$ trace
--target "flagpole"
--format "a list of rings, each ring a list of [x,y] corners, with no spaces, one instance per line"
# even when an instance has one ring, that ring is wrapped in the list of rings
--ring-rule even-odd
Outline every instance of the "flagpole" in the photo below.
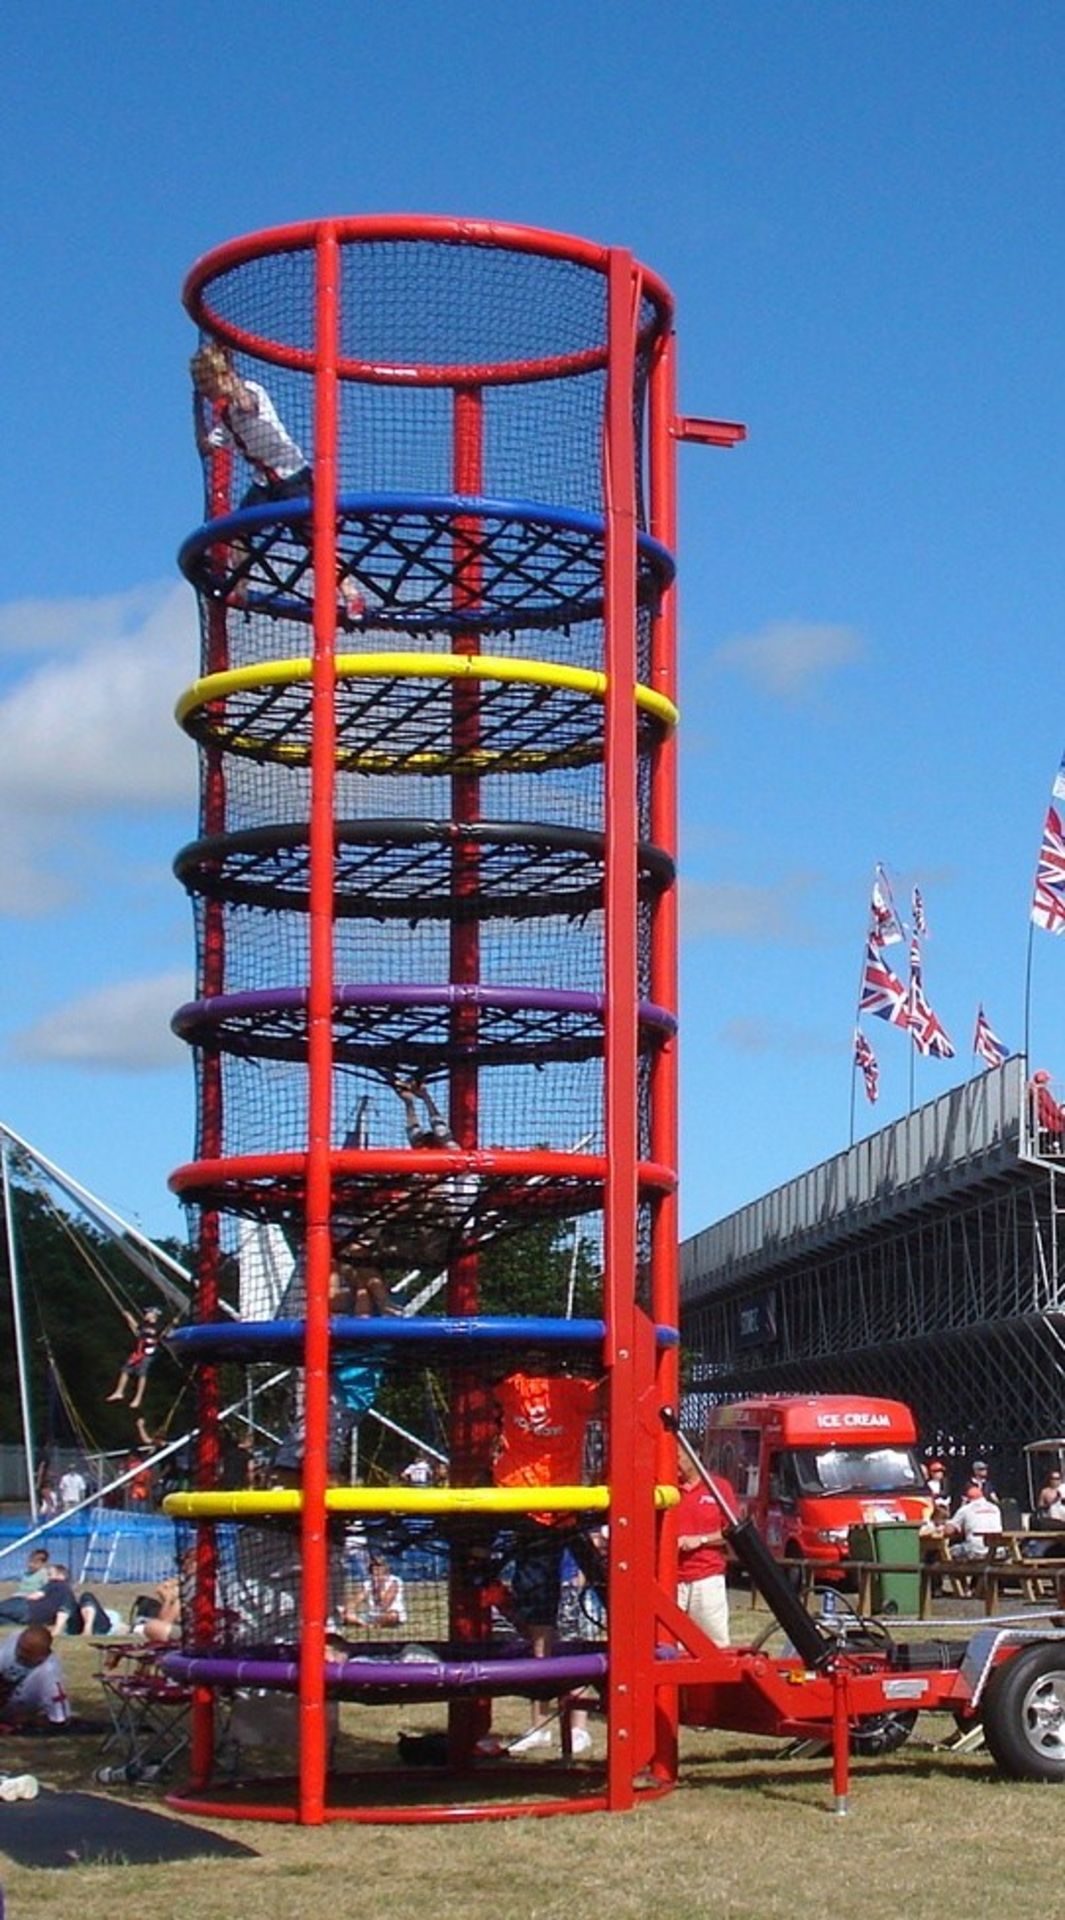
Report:
[[[1025,979],[1024,1018],[1024,1054],[1026,1066],[1026,1073],[1030,1062],[1030,1022],[1034,923],[1029,917]]]
[[[917,947],[917,936],[911,933],[909,949],[909,993],[907,1010],[910,1016],[909,1035],[911,1046],[909,1062],[909,1114],[913,1114],[915,1103],[915,1062],[917,1050],[915,1018],[916,1014],[915,979],[915,951],[920,957]]]
[[[9,1166],[9,1147],[6,1138],[0,1138],[0,1167],[2,1171],[3,1208],[12,1317],[28,1496],[31,1521],[35,1526],[38,1518],[37,1489],[37,1473],[30,1396],[29,1369],[25,1335]]]
[[[855,1053],[855,1041],[852,1033],[851,1048],[851,1067],[849,1134],[849,1146],[854,1147],[856,1115],[856,1076],[859,1069]],[[859,974],[859,983],[854,1024],[854,1034],[860,1026],[862,992],[865,978],[866,960],[869,936],[867,932],[862,951],[862,959]]]

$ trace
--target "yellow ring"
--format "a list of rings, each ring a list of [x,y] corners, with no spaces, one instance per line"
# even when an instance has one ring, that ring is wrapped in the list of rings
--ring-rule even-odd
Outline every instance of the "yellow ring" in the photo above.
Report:
[[[379,1514],[398,1513],[438,1514],[475,1513],[601,1512],[609,1510],[610,1490],[606,1485],[582,1486],[443,1488],[327,1488],[325,1495],[326,1512]],[[210,1520],[293,1515],[302,1512],[303,1498],[301,1489],[184,1492],[167,1495],[162,1508],[171,1519]],[[653,1501],[657,1509],[676,1505],[680,1496],[673,1486],[656,1486]]]
[[[338,677],[365,678],[390,678],[491,679],[509,683],[548,686],[587,694],[589,698],[604,699],[609,681],[605,673],[549,661],[521,660],[503,656],[383,652],[363,654],[337,654],[335,664]],[[262,662],[201,677],[194,682],[179,699],[174,713],[180,725],[194,709],[237,692],[310,680],[314,662],[307,656],[287,660]],[[656,690],[638,683],[635,690],[636,706],[672,729],[677,723],[678,711],[674,704]]]

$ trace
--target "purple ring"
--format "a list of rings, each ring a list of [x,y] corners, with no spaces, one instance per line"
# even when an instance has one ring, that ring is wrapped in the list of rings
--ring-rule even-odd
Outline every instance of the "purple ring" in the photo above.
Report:
[[[545,1691],[602,1678],[607,1674],[607,1654],[591,1652],[579,1655],[480,1660],[388,1661],[364,1658],[324,1664],[326,1691],[360,1688],[401,1687],[437,1690],[473,1686],[499,1691]],[[240,1686],[289,1691],[299,1687],[299,1662],[287,1659],[276,1661],[168,1653],[159,1662],[168,1675],[187,1684],[203,1684],[217,1687]]]
[[[343,985],[334,992],[334,1007],[369,1005],[477,1005],[519,1010],[526,1007],[549,1011],[603,1014],[606,995],[579,990],[509,987],[442,983],[421,985]],[[211,1017],[218,1012],[305,1008],[309,996],[307,987],[281,987],[272,989],[251,989],[234,994],[210,996],[186,1003],[174,1014],[173,1024]],[[677,1023],[674,1014],[647,1000],[639,1002],[638,1012],[641,1022],[673,1032]]]
[[[346,984],[335,987],[332,999],[334,1017],[375,1009],[385,1016],[421,1009],[446,1011],[464,1006],[480,1009],[485,1015],[513,1016],[519,1025],[515,1031],[486,1031],[462,1049],[482,1054],[486,1064],[519,1058],[590,1057],[601,1049],[594,1025],[605,1021],[606,995],[579,990],[488,986],[478,983],[438,983],[430,984]],[[228,1052],[300,1061],[306,1048],[305,1018],[310,991],[304,986],[280,986],[203,997],[180,1006],[171,1021],[173,1032],[190,1044],[214,1045]],[[366,1055],[361,1064],[372,1066],[382,1052],[395,1052],[398,1036],[364,1028],[337,1038],[349,1058]],[[638,1020],[647,1044],[655,1045],[676,1032],[676,1017],[667,1009],[645,999],[638,1004]],[[522,1015],[575,1020],[582,1025],[553,1032],[520,1029]],[[407,1036],[407,1041],[429,1042],[424,1034]]]

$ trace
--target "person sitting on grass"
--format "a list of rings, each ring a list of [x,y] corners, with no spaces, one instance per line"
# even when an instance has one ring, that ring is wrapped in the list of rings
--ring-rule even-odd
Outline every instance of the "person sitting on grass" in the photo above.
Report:
[[[353,1603],[344,1608],[343,1621],[346,1626],[395,1627],[406,1624],[406,1612],[403,1581],[393,1574],[384,1555],[371,1552],[369,1559],[368,1579],[361,1586]]]
[[[77,1595],[71,1582],[69,1567],[63,1563],[50,1563],[47,1569],[47,1581],[41,1593],[28,1602],[27,1623],[48,1628],[54,1638],[64,1634],[106,1636],[121,1625],[116,1616],[109,1613],[89,1589]]]
[[[134,1639],[149,1646],[166,1646],[179,1643],[181,1638],[181,1608],[180,1585],[177,1577],[168,1577],[160,1582],[152,1596],[139,1596],[132,1610],[132,1629]]]
[[[30,1620],[29,1601],[41,1597],[48,1580],[49,1556],[46,1549],[36,1548],[30,1553],[25,1570],[12,1592],[0,1602],[0,1621],[12,1624],[25,1624]]]
[[[61,1665],[53,1649],[52,1635],[45,1625],[29,1625],[0,1642],[0,1730],[13,1730],[39,1719],[54,1725],[64,1725],[70,1718],[69,1700],[64,1686]]]

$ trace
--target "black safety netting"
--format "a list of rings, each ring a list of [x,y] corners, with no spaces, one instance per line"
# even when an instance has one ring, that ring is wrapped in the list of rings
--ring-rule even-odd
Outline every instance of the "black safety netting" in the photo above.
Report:
[[[446,983],[450,928],[473,923],[478,931],[478,977],[498,1005],[504,988],[519,1002],[523,989],[535,990],[529,1008],[544,1005],[543,993],[550,989],[580,997],[580,1004],[564,1010],[584,1012],[596,994],[602,995],[604,962],[603,917],[601,910],[549,915],[516,901],[508,918],[502,905],[484,922],[473,911],[418,917],[403,910],[402,894],[387,915],[362,910],[338,913],[334,925],[334,975],[338,1017],[346,1027],[359,1020],[350,1010],[382,988]],[[266,906],[235,904],[223,903],[226,938],[224,989],[230,995],[304,987],[308,977],[306,916],[296,911],[269,910]],[[638,985],[645,992],[648,943],[643,925],[637,930]],[[206,902],[195,901],[197,929],[202,951]],[[408,876],[401,868],[397,875],[397,894]],[[639,912],[646,923],[651,909],[646,904]],[[483,890],[475,896],[478,906],[487,899]],[[254,1006],[248,1003],[248,1015],[254,1027]],[[374,873],[384,862],[367,862]]]
[[[483,822],[513,823],[549,830],[603,833],[605,800],[602,763],[598,761],[541,771],[521,770],[479,776],[477,813]],[[240,755],[225,754],[221,812],[210,773],[212,747],[202,754],[201,817],[204,832],[239,831],[307,823],[310,816],[310,771],[304,758],[296,766],[279,760],[252,761]],[[406,843],[410,822],[429,819],[451,828],[467,817],[457,806],[446,774],[361,774],[340,771],[335,779],[334,819],[339,822],[390,818],[396,822],[395,846]],[[637,767],[638,839],[646,844],[650,830],[650,768],[644,756]]]
[[[482,1147],[517,1151],[597,1154],[603,1150],[602,1060],[594,1058],[540,1066],[533,1086],[519,1069],[484,1071],[478,1081],[478,1130]],[[225,1117],[222,1152],[241,1155],[299,1151],[307,1146],[307,1073],[301,1065],[274,1059],[221,1055],[220,1060]],[[336,1069],[332,1144],[342,1147],[356,1116],[366,1112],[365,1126],[375,1147],[401,1146],[397,1105],[381,1072]],[[644,1056],[639,1071],[640,1148],[648,1151],[645,1084],[650,1071],[649,1056]],[[430,1082],[444,1111],[448,1105],[446,1084],[439,1077]],[[401,1185],[414,1175],[414,1166],[397,1170],[392,1183]],[[486,1170],[479,1183],[487,1190],[494,1184]],[[357,1170],[348,1166],[344,1181],[354,1181]],[[202,1074],[205,1055],[198,1049],[197,1061]]]
[[[557,1657],[602,1643],[606,1627],[606,1574],[601,1516],[556,1520],[552,1525],[516,1514],[439,1513],[330,1518],[328,1529],[327,1582],[327,1661],[370,1660],[417,1665],[450,1658],[516,1660],[529,1653],[520,1599],[529,1582],[558,1566],[560,1591],[556,1611]],[[217,1569],[213,1584],[202,1584],[198,1606],[191,1529],[179,1527],[182,1561],[182,1647],[185,1652],[280,1661],[295,1659],[303,1620],[299,1523],[291,1519],[221,1523],[213,1528]],[[465,1613],[464,1639],[456,1639],[456,1613]],[[417,1687],[419,1674],[412,1670],[405,1683]]]
[[[602,1313],[603,1221],[598,1212],[575,1216],[560,1214],[514,1225],[510,1234],[477,1251],[476,1271],[463,1281],[473,1289],[476,1315],[491,1315],[499,1339],[488,1338],[492,1330],[481,1324],[471,1347],[446,1331],[437,1349],[434,1327],[421,1324],[450,1314],[446,1275],[416,1267],[388,1271],[388,1286],[398,1313],[344,1321],[342,1344],[372,1343],[373,1353],[384,1356],[390,1382],[396,1369],[406,1425],[446,1446],[446,1427],[437,1416],[438,1377],[463,1358],[481,1374],[504,1353],[515,1356],[514,1316],[538,1316],[553,1332],[553,1341],[536,1343],[525,1328],[519,1347],[524,1360],[536,1357],[536,1367],[556,1365],[560,1339],[572,1366],[598,1368],[599,1345],[587,1349],[573,1338],[573,1321]],[[221,1292],[227,1311],[213,1328],[210,1353],[252,1364],[298,1364],[302,1359],[301,1322],[306,1306],[303,1221],[298,1219],[280,1223],[226,1215],[219,1224],[223,1252]],[[363,1462],[373,1479],[407,1458],[383,1428]],[[245,1323],[287,1323],[296,1317],[293,1335],[271,1324],[261,1350],[244,1340]],[[645,1204],[638,1211],[638,1258],[647,1262],[651,1209]],[[334,1330],[348,1308],[341,1299],[332,1301]],[[416,1338],[396,1323],[417,1320]],[[194,1243],[199,1221],[190,1209],[190,1236]],[[424,1237],[417,1252],[432,1251]]]

